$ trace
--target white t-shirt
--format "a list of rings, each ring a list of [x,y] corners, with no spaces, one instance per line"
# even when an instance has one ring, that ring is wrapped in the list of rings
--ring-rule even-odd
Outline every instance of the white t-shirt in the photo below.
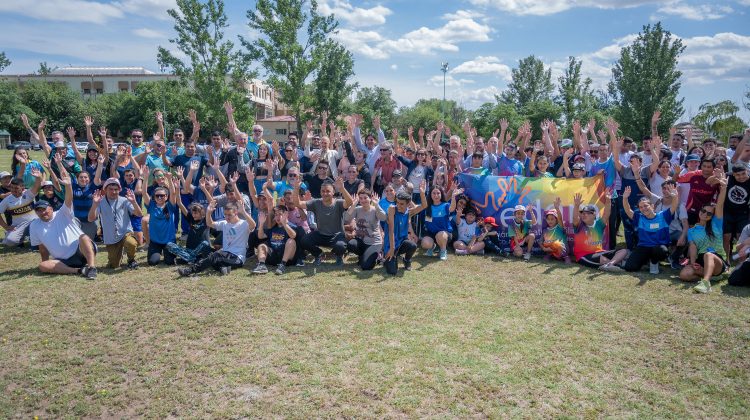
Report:
[[[12,217],[10,225],[15,227],[25,222],[30,222],[38,218],[33,208],[35,196],[27,189],[20,197],[16,197],[12,194],[5,197],[0,203],[0,214],[4,214],[7,211],[11,213]]]
[[[214,222],[214,229],[223,231],[223,239],[222,250],[238,256],[243,263],[245,262],[249,236],[250,232],[249,225],[244,219],[240,218],[238,222],[233,224],[226,221],[227,220]]]
[[[67,259],[77,252],[79,245],[79,238],[83,234],[78,221],[74,216],[72,207],[63,206],[59,210],[53,213],[52,219],[48,222],[38,219],[34,220],[30,225],[30,241],[32,246],[37,246],[43,244],[48,251],[51,258],[59,260]]]
[[[469,224],[462,218],[458,224],[457,228],[458,234],[458,240],[468,244],[471,240],[477,233],[477,225],[476,220],[473,224]]]

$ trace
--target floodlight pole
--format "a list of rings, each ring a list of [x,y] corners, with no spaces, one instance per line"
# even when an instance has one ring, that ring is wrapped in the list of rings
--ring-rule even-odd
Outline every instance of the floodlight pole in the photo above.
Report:
[[[442,62],[441,65],[441,72],[442,70],[444,76],[443,81],[443,93],[442,112],[442,116],[444,122],[445,120],[445,116],[446,112],[445,108],[446,102],[446,76],[449,64],[448,62]],[[444,138],[444,132],[445,131],[441,132],[441,143]]]

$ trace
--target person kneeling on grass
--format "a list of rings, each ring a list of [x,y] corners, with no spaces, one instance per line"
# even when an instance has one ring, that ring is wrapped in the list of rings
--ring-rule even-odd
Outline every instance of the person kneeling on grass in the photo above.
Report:
[[[701,282],[693,288],[696,293],[707,293],[711,291],[710,279],[723,273],[728,267],[726,256],[723,245],[723,213],[727,190],[727,180],[722,169],[716,168],[713,177],[718,180],[720,187],[716,205],[705,205],[699,210],[697,223],[688,230],[689,254],[690,263],[683,268],[680,273],[680,278],[685,281],[694,281],[702,278]]]
[[[453,244],[456,255],[465,255],[476,254],[483,255],[485,245],[482,234],[478,225],[476,210],[471,206],[463,216],[463,209],[459,208],[456,209],[456,215],[458,238]]]
[[[389,207],[387,215],[387,233],[383,249],[384,253],[384,264],[387,274],[396,275],[398,270],[398,257],[403,254],[404,270],[411,271],[411,259],[417,248],[417,244],[409,239],[410,218],[426,208],[427,202],[425,194],[426,186],[426,182],[422,181],[420,185],[421,204],[409,209],[412,195],[407,192],[403,191],[396,195],[396,205]]]
[[[271,208],[267,213],[259,213],[258,217],[259,219],[258,235],[259,243],[257,252],[258,264],[252,272],[254,274],[265,274],[269,272],[266,263],[278,266],[274,274],[281,275],[285,273],[288,262],[294,258],[296,251],[296,233],[293,227],[289,223],[287,217],[288,214],[286,206],[281,205]],[[268,198],[269,203],[273,202],[272,198]]]
[[[628,255],[627,249],[604,251],[603,242],[611,209],[611,195],[608,190],[605,194],[605,207],[602,217],[598,218],[598,208],[594,205],[582,205],[582,195],[579,193],[574,195],[574,202],[573,225],[575,230],[573,251],[576,261],[583,266],[614,272],[620,272],[624,271],[619,265]]]
[[[176,256],[178,263],[192,263],[210,254],[213,249],[210,242],[210,230],[207,225],[205,219],[205,209],[200,203],[196,202],[191,203],[187,209],[178,199],[177,203],[184,218],[186,219],[189,226],[185,247],[180,246],[174,242],[167,243],[167,251]]]
[[[42,261],[39,265],[39,269],[44,273],[61,274],[81,274],[89,280],[95,279],[97,275],[95,264],[96,247],[94,243],[81,229],[74,215],[73,204],[73,193],[70,177],[66,171],[62,171],[59,182],[65,186],[65,201],[60,210],[54,211],[50,204],[44,200],[37,202],[34,206],[34,211],[38,218],[30,223],[30,241],[32,246],[38,246]]]
[[[639,271],[644,264],[649,261],[651,274],[659,274],[659,262],[666,259],[669,253],[670,236],[669,227],[679,205],[678,191],[674,185],[670,185],[666,190],[671,198],[671,206],[663,211],[656,213],[648,197],[642,197],[638,203],[638,211],[632,211],[628,199],[632,191],[630,186],[626,187],[623,194],[623,205],[625,213],[633,222],[633,226],[637,234],[638,241],[636,246],[630,253],[622,268],[630,272]]]
[[[208,227],[222,232],[222,248],[201,259],[196,263],[178,269],[179,276],[189,276],[200,272],[212,267],[223,275],[229,274],[232,268],[242,267],[245,261],[250,232],[256,227],[255,222],[242,205],[237,205],[231,202],[224,205],[225,221],[212,221],[211,213],[215,210],[216,201],[211,201],[206,212],[206,223]]]
[[[561,200],[559,197],[555,199],[554,208],[545,212],[545,219],[547,226],[544,232],[541,247],[545,254],[544,260],[548,260],[554,258],[558,260],[564,260],[567,265],[571,262],[567,250],[567,235],[562,224]]]
[[[536,216],[533,210],[533,206],[530,204],[526,207],[519,204],[514,207],[514,217],[508,228],[508,236],[510,238],[510,249],[514,256],[519,257],[523,256],[524,261],[529,261],[535,238],[535,234],[530,232],[532,226],[537,224]],[[526,219],[525,215],[527,211],[531,213],[531,219]],[[524,244],[526,247],[526,252],[524,252]]]
[[[729,278],[729,284],[733,286],[746,287],[750,286],[750,224],[748,224],[742,230],[738,240],[737,251],[733,258],[736,262],[736,265]]]

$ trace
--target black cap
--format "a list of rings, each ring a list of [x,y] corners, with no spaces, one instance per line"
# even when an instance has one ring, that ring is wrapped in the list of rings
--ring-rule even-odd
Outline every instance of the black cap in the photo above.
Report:
[[[38,200],[34,205],[34,210],[41,209],[45,209],[51,206],[49,202],[45,200]]]

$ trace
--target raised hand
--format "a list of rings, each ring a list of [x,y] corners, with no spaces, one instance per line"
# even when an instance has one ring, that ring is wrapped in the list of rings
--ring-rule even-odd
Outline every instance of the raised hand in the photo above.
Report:
[[[239,172],[236,171],[231,174],[229,179],[230,183],[235,184],[239,180],[240,176]]]
[[[595,131],[596,120],[592,118],[592,119],[589,120],[588,125],[588,132],[594,133]]]
[[[99,204],[101,201],[103,197],[101,191],[102,190],[97,190],[93,193],[92,198],[92,199],[94,203]]]
[[[379,115],[376,115],[373,119],[373,126],[377,132],[378,131],[379,131],[381,127],[381,120]]]
[[[630,186],[626,186],[623,192],[623,198],[626,199],[631,195],[632,191],[631,187]]]
[[[200,166],[200,162],[197,160],[192,160],[190,164],[190,170],[194,170],[192,171],[198,170]]]
[[[41,120],[38,126],[38,130],[44,130],[46,126],[47,120],[46,118]]]
[[[188,112],[188,116],[191,122],[195,123],[197,120],[197,114],[195,110],[193,109],[189,109]]]
[[[105,161],[105,159],[104,155],[99,154],[99,156],[97,158],[98,165],[103,165]]]
[[[532,204],[528,204],[526,207],[526,211],[528,212],[532,212],[534,208]]]
[[[276,154],[279,152],[280,148],[278,141],[274,140],[273,140],[271,144],[271,148],[274,154]]]
[[[574,202],[575,210],[578,211],[583,200],[582,199],[582,194],[580,193],[576,193],[574,196]]]
[[[49,160],[45,159],[44,158],[41,162],[41,164],[45,169],[50,170],[51,170],[51,165]]]
[[[137,205],[136,197],[134,192],[133,191],[133,190],[128,188],[126,191],[126,197],[128,201]]]
[[[425,133],[425,129],[421,127],[418,130],[418,135],[420,139],[424,137]]]
[[[36,168],[33,168],[30,172],[33,177],[36,178],[41,178],[42,176],[42,174],[40,170]]]
[[[509,125],[508,120],[505,118],[503,118],[499,120],[501,130],[503,131],[507,130],[507,129]]]
[[[338,177],[335,181],[335,186],[338,191],[342,191],[344,188],[344,182],[343,177]]]
[[[224,108],[226,113],[230,115],[232,115],[234,111],[231,101],[226,101],[224,104]]]
[[[76,130],[72,127],[67,127],[66,130],[66,132],[69,138],[73,140],[75,140],[76,136]]]
[[[163,123],[163,116],[161,112],[162,111],[156,111],[155,116],[157,121]]]
[[[213,200],[213,199],[209,201],[207,208],[207,213],[213,213],[213,212],[216,208],[216,200]],[[244,204],[243,205],[244,207]]]
[[[419,186],[419,190],[421,194],[424,194],[426,192],[427,186],[426,180],[423,179],[420,184]]]
[[[639,176],[641,167],[641,163],[636,159],[633,159],[631,163],[631,168],[635,176]]]
[[[651,121],[652,125],[657,124],[660,120],[661,112],[658,110],[656,110],[652,116]]]
[[[100,126],[98,130],[98,134],[99,134],[101,140],[104,141],[106,138],[106,132],[107,134],[106,127],[104,126]]]
[[[561,199],[558,195],[555,200],[554,203],[554,207],[557,208],[561,207]]]

